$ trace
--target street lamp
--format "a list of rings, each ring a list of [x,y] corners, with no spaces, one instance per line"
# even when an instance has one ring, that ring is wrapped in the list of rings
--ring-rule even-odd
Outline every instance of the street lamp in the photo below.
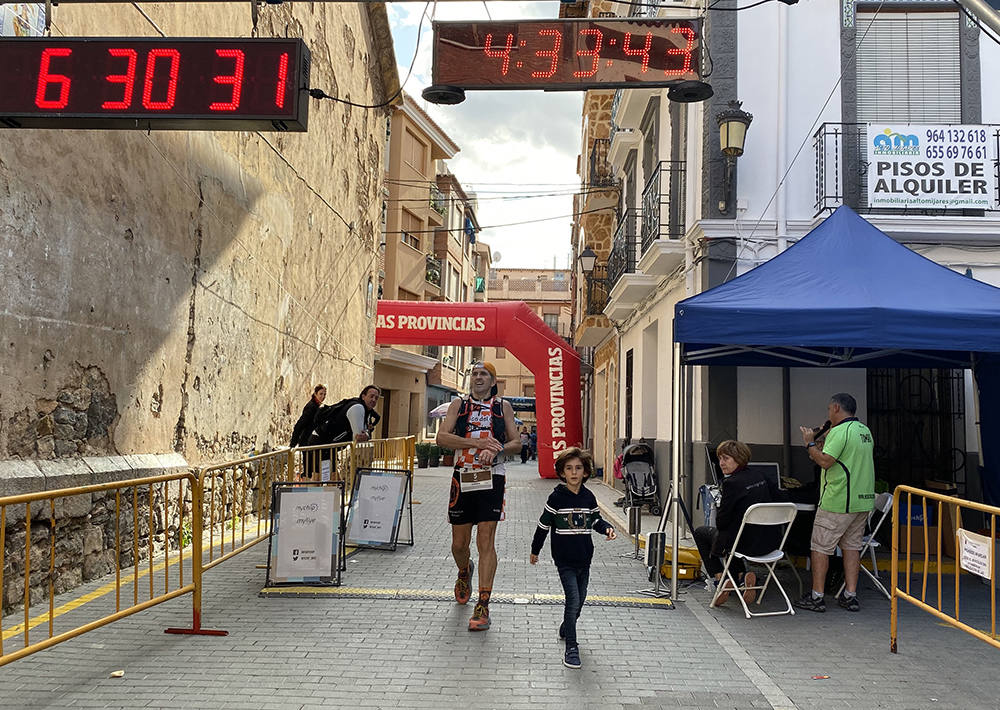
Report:
[[[724,214],[729,210],[732,200],[733,184],[733,174],[737,158],[743,154],[747,130],[754,116],[740,109],[743,103],[734,99],[728,103],[728,109],[719,113],[716,117],[720,132],[720,147],[726,158],[726,164],[723,187],[723,199],[719,201],[719,211]]]
[[[581,252],[578,258],[582,272],[589,279],[596,265],[597,256],[595,252],[588,247],[586,247],[583,252]]]

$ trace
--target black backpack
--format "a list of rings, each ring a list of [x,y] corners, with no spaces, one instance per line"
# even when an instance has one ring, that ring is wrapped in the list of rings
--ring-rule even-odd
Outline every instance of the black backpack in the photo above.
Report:
[[[347,410],[356,403],[365,406],[363,400],[358,397],[352,397],[341,400],[335,404],[323,407],[317,412],[312,433],[309,439],[309,445],[341,443],[340,442],[352,440],[352,430],[347,417]]]

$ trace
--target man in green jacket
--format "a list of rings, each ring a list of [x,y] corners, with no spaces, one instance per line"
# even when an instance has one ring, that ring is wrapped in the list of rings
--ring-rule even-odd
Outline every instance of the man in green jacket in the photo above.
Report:
[[[866,520],[874,505],[874,482],[873,439],[870,429],[856,418],[857,403],[854,397],[844,392],[832,396],[828,406],[829,431],[821,442],[816,442],[813,428],[799,427],[811,460],[821,468],[820,495],[811,541],[812,590],[795,603],[796,608],[825,613],[824,589],[830,557],[839,545],[843,555],[845,590],[837,599],[839,605],[852,613],[860,610],[856,594],[860,565],[860,557]]]

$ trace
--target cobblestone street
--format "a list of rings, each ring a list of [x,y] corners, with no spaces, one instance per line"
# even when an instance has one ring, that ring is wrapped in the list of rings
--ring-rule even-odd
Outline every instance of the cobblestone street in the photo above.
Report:
[[[704,708],[876,708],[994,708],[1000,692],[994,649],[903,605],[899,656],[888,652],[888,603],[869,587],[861,585],[862,612],[853,615],[832,605],[824,616],[804,613],[746,621],[735,601],[709,612],[704,589],[687,589],[675,609],[587,604],[579,624],[583,670],[564,669],[557,632],[562,606],[549,603],[512,603],[535,594],[559,594],[561,590],[546,547],[538,566],[527,564],[529,545],[535,522],[553,482],[539,479],[531,463],[510,465],[506,519],[497,535],[500,559],[490,631],[473,635],[465,629],[471,609],[432,597],[450,590],[454,577],[445,512],[449,472],[442,468],[417,470],[414,513],[415,545],[392,552],[362,551],[349,559],[345,587],[424,591],[432,598],[418,601],[378,598],[260,598],[267,552],[264,543],[205,574],[204,626],[229,630],[227,638],[164,635],[164,627],[184,625],[190,621],[190,599],[174,600],[0,669],[0,688],[5,708],[105,707],[126,708],[504,708],[573,707],[624,710],[663,707]],[[619,557],[633,548],[625,535],[610,544],[597,536],[590,594],[594,597],[634,596],[633,591],[649,586],[641,562]],[[108,677],[115,670],[125,670],[123,678]]]

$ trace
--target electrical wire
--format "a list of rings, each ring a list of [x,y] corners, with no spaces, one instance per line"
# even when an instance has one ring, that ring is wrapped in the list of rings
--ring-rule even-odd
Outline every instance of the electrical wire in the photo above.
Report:
[[[520,194],[502,195],[496,195],[475,199],[476,203],[498,201],[514,201],[541,198],[564,197],[571,197],[579,194],[584,196],[606,191],[602,189],[594,189],[592,190],[569,192],[547,193]],[[383,201],[390,204],[403,203],[424,203],[428,202],[428,198],[398,198],[385,200]],[[457,202],[465,202],[461,200],[454,200]]]
[[[427,11],[431,4],[430,0],[425,3],[418,25],[414,53],[406,75],[397,90],[387,99],[381,103],[369,105],[356,103],[328,95],[322,89],[312,88],[307,90],[311,97],[318,99],[327,99],[354,107],[365,109],[371,109],[382,108],[391,105],[402,93],[405,86],[412,74],[419,52],[423,22],[427,15]]]
[[[616,207],[610,206],[608,207],[596,208],[566,215],[560,215],[496,225],[480,226],[480,231],[491,229],[495,229],[564,219],[568,219],[589,214],[610,210],[616,210]],[[455,232],[464,232],[464,228],[434,228],[436,229],[416,230],[385,230],[382,234],[415,234]]]
[[[706,9],[711,10],[729,12],[737,12],[754,8],[773,1],[775,0],[759,0],[759,1],[746,6],[731,8],[726,8],[716,7],[721,0],[716,0]]]

